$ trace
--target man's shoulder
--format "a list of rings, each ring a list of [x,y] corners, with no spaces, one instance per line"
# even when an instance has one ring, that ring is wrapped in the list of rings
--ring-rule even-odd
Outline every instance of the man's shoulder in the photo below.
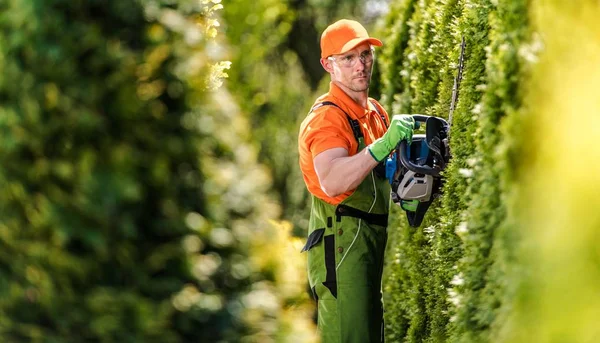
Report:
[[[341,105],[329,99],[324,99],[326,100],[316,102],[311,109],[310,113],[315,113],[319,115],[343,114],[347,113],[346,112]]]
[[[330,97],[324,96],[320,96],[314,103],[309,111],[307,116],[303,122],[311,122],[323,120],[326,121],[338,121],[341,119],[345,119],[347,115],[345,110],[343,108],[343,104],[341,104]]]
[[[368,101],[370,104],[375,110],[379,115],[389,118],[389,115],[386,110],[380,102],[373,98],[369,97],[368,100]]]
[[[380,102],[374,98],[368,97],[368,102],[374,106],[378,109],[384,109]]]
[[[308,114],[301,123],[299,133],[300,137],[304,137],[307,135],[325,134],[329,135],[334,131],[340,134],[344,133],[349,130],[348,116],[342,108],[327,102],[331,100],[326,98],[327,99],[317,99]]]

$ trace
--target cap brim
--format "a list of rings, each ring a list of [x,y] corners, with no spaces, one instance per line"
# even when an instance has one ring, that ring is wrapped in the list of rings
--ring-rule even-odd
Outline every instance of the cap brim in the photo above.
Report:
[[[381,47],[383,44],[379,39],[373,38],[356,38],[347,42],[342,48],[340,52],[340,54],[342,54],[348,51],[353,49],[359,45],[363,44],[364,43],[368,43],[372,45]]]

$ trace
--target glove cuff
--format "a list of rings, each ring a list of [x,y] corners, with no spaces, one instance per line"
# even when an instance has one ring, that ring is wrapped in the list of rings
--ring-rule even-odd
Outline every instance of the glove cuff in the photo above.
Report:
[[[372,157],[378,162],[380,162],[389,156],[390,152],[394,149],[390,147],[389,147],[387,143],[383,138],[379,138],[372,143],[367,148]]]

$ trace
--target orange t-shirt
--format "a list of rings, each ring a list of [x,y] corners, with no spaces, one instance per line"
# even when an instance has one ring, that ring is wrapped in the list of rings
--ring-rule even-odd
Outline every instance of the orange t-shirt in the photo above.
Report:
[[[364,137],[365,144],[368,145],[385,133],[387,129],[381,115],[385,116],[385,121],[389,125],[389,116],[380,104],[369,97],[368,109],[364,108],[347,95],[342,89],[332,82],[328,93],[318,98],[313,106],[326,101],[331,101],[341,108],[330,105],[318,107],[305,118],[300,127],[298,140],[299,152],[299,162],[305,183],[310,193],[330,204],[336,205],[352,194],[354,189],[335,197],[328,197],[321,188],[319,180],[314,168],[313,159],[322,152],[334,148],[343,148],[347,150],[349,157],[358,153],[358,142],[354,135],[346,114],[352,119],[358,120]],[[376,103],[377,111],[373,108]]]

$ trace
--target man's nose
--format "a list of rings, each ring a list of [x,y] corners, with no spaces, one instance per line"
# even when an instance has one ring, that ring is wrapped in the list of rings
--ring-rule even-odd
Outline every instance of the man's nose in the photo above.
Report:
[[[359,56],[358,61],[356,64],[356,68],[359,70],[362,70],[366,68],[366,63],[367,65],[366,58],[362,56]]]

